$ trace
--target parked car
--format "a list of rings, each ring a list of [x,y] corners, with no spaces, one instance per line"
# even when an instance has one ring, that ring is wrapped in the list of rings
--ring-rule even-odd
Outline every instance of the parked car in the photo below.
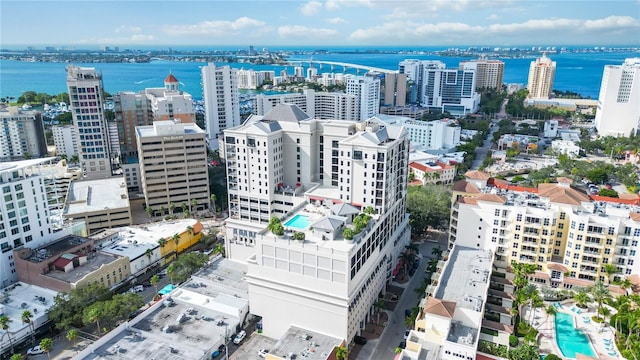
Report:
[[[266,355],[269,351],[266,349],[259,349],[258,351],[258,355],[263,358],[267,356]]]
[[[237,345],[241,343],[242,341],[246,336],[246,332],[243,330],[242,330],[237,334],[236,335],[233,340],[233,343]]]
[[[411,309],[406,309],[405,312],[405,317],[410,317],[412,312]]]
[[[144,291],[144,289],[143,285],[137,285],[129,289],[129,292],[133,293],[140,292]]]
[[[359,345],[365,345],[367,343],[367,339],[365,337],[359,336],[355,336],[354,339],[354,343],[358,344]]]
[[[30,355],[44,354],[46,352],[38,345],[29,349],[28,348],[27,354]]]
[[[411,330],[410,331],[409,329],[405,331],[404,336],[404,340],[406,341],[409,335]]]
[[[398,346],[399,348],[404,349],[406,348],[406,341],[401,341]]]

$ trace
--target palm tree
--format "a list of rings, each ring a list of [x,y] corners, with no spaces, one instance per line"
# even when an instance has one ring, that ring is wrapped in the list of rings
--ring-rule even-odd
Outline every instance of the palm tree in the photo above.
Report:
[[[147,250],[146,248],[145,254],[148,258],[149,262],[150,265],[151,263],[151,259],[153,254],[153,250],[149,248]]]
[[[590,289],[590,292],[593,298],[598,304],[598,309],[597,314],[600,315],[602,311],[602,303],[606,300],[610,298],[610,292],[607,286],[602,281],[598,280]]]
[[[160,247],[163,248],[168,242],[165,238],[161,238],[157,241]]]
[[[191,226],[187,226],[186,228],[189,234],[192,236],[194,235],[194,228]]]
[[[433,173],[429,172],[425,172],[423,175],[424,184],[426,185],[427,182],[431,182],[430,181],[433,177]]]
[[[33,320],[32,322],[33,314],[28,310],[24,310],[21,315],[21,318],[22,322],[28,325],[30,330],[31,330],[31,334],[32,344],[35,343],[34,330],[32,327],[33,325]]]
[[[171,283],[175,282],[173,280],[177,270],[175,266],[174,267],[175,263],[173,263],[169,265],[166,270],[168,276],[169,276]]]
[[[589,301],[589,296],[587,292],[583,289],[579,289],[576,293],[573,298],[575,300],[577,305],[582,308],[586,307],[586,306]]]
[[[225,248],[223,244],[219,243],[218,243],[213,250],[214,254],[221,254],[224,258],[225,254]]]
[[[407,252],[404,252],[400,254],[400,259],[402,259],[403,263],[403,268],[406,273],[412,265],[415,258],[414,255]]]
[[[161,206],[159,210],[162,217],[163,216],[165,215],[166,208],[163,206]]]
[[[631,289],[632,285],[631,281],[630,281],[626,276],[622,282],[621,281],[620,287],[627,293],[628,293],[628,289]]]
[[[193,212],[197,206],[198,204],[197,200],[195,199],[191,199],[191,212]]]
[[[178,247],[180,240],[180,235],[176,233],[172,237],[173,242],[174,241],[175,246],[176,258],[178,254]]]
[[[380,314],[382,310],[385,306],[386,305],[384,301],[382,300],[378,300],[372,305],[374,306],[377,317],[376,321],[376,325],[379,325],[380,321]]]
[[[151,218],[153,214],[153,210],[150,206],[146,206],[145,209],[145,211],[149,217],[151,220]]]
[[[419,252],[419,248],[416,244],[412,243],[409,243],[411,244],[405,246],[405,249],[413,253],[414,254],[418,254]]]
[[[443,251],[440,247],[437,247],[432,249],[431,254],[435,256],[438,259],[440,259],[442,255]]]
[[[72,342],[74,347],[75,347],[76,343],[75,342],[78,336],[78,330],[76,329],[69,329],[66,335],[66,339],[71,342]]]
[[[213,206],[213,209],[214,215],[217,211],[216,200],[216,196],[215,194],[211,194],[210,196],[210,200]]]
[[[101,333],[100,322],[99,324],[100,319],[103,315],[103,310],[98,302],[88,308],[85,308],[83,315],[83,321],[86,325],[94,323],[97,325],[98,335],[99,337]]]
[[[539,324],[536,330],[540,328],[546,322],[550,316],[554,316],[557,314],[557,310],[555,306],[551,305],[549,305],[544,309],[546,314],[545,321]]]
[[[40,341],[39,345],[42,350],[47,353],[48,359],[50,359],[50,351],[52,350],[53,344],[53,340],[49,338],[45,338]]]
[[[153,285],[155,289],[155,293],[154,298],[158,295],[158,286],[160,279],[160,277],[156,274],[150,278],[150,282],[152,286]]]
[[[438,260],[434,258],[431,258],[428,263],[428,268],[430,272],[434,272],[437,270]]]
[[[169,205],[169,210],[172,216],[173,216],[175,208],[175,204],[172,202],[170,202]]]
[[[5,314],[0,315],[0,327],[8,336],[11,348],[11,352],[13,353],[14,351],[13,343],[12,342],[11,333],[9,330],[10,323],[14,321]]]
[[[538,308],[542,307],[544,304],[544,302],[537,292],[536,293],[532,295],[530,303],[531,303],[531,315],[529,323],[532,324],[534,319],[535,313],[535,309]]]
[[[348,356],[348,351],[346,347],[342,346],[336,348],[336,354],[335,352],[336,359],[341,360],[346,360]]]
[[[189,218],[191,215],[191,213],[189,209],[185,209],[187,210],[184,210],[183,215],[184,213],[184,218]]]
[[[612,278],[611,280],[612,275],[617,273],[619,272],[617,266],[613,265],[615,264],[605,264],[603,267],[604,271],[607,275],[607,283],[610,284],[611,284]]]

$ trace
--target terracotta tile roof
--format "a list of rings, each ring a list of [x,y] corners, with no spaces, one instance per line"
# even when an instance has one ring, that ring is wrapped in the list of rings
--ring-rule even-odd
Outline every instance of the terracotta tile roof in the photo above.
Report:
[[[453,184],[452,191],[462,192],[467,193],[471,193],[478,194],[482,192],[474,185],[464,180],[460,180],[458,181],[457,181]]]
[[[631,288],[634,293],[640,293],[640,275],[636,274],[634,274],[627,277],[633,286]]]
[[[168,82],[179,82],[177,78],[172,74],[169,74],[165,79],[164,81],[165,83]]]
[[[482,322],[482,327],[483,327],[496,330],[505,332],[509,334],[513,334],[513,328],[512,326],[496,322],[485,319],[483,319]]]
[[[479,200],[475,197],[464,197],[458,200],[459,204],[460,203],[466,204],[477,205],[478,201]]]
[[[415,179],[407,184],[410,186],[420,186],[424,184],[420,181],[421,180],[416,179]]]
[[[590,286],[594,284],[594,282],[593,281],[578,279],[577,278],[565,277],[562,282],[569,284],[584,287]]]
[[[551,202],[556,203],[560,203],[572,205],[579,205],[583,202],[589,202],[589,197],[585,194],[579,191],[569,187],[564,187],[557,184],[546,183],[538,184],[538,194],[543,197],[548,197]]]
[[[551,270],[554,270],[563,272],[563,273],[568,271],[568,268],[563,265],[564,264],[554,263],[548,263],[547,267]]]
[[[484,172],[476,170],[470,170],[464,174],[465,177],[470,179],[479,180],[486,180],[490,178],[490,175]]]
[[[455,311],[456,306],[455,302],[443,300],[431,297],[427,301],[424,307],[424,313],[427,313],[449,318],[453,318],[453,315]]]
[[[418,162],[411,162],[409,165],[410,168],[414,168],[423,172],[440,172],[454,168],[455,167],[438,161],[437,160],[436,165],[440,167],[440,169],[433,168],[422,163]]]
[[[476,360],[495,360],[495,358],[489,357],[478,353],[477,355],[476,353]]]
[[[596,195],[590,195],[590,198],[595,201],[603,201],[605,202],[616,203],[634,205],[640,205],[640,198],[637,196],[633,197],[635,198],[630,198],[626,196],[621,198],[614,198]]]
[[[497,179],[493,179],[488,181],[488,184],[491,183],[496,187],[500,189],[510,190],[512,191],[521,192],[538,193],[538,189],[536,188],[526,187],[514,185],[510,184],[508,181]]]
[[[540,279],[550,280],[550,275],[546,273],[540,271],[536,271],[534,274],[534,277]]]
[[[500,204],[504,204],[507,200],[503,197],[495,194],[483,194],[475,198],[478,200],[500,203]]]
[[[573,183],[573,180],[569,178],[565,177],[559,177],[556,179],[558,183],[566,183],[570,184]]]

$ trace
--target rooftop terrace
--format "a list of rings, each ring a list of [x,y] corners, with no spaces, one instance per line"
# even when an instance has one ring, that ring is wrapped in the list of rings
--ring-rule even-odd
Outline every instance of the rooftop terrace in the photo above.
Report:
[[[45,275],[68,283],[74,283],[83,278],[87,275],[99,269],[104,265],[111,263],[119,258],[118,256],[97,252],[95,255],[89,256],[86,263],[75,268],[68,272],[57,270],[52,270]]]
[[[340,345],[341,340],[336,338],[324,335],[292,326],[276,343],[270,351],[273,354],[285,358],[290,358],[290,354],[295,354],[299,358],[307,360],[325,360],[333,350],[333,348]]]

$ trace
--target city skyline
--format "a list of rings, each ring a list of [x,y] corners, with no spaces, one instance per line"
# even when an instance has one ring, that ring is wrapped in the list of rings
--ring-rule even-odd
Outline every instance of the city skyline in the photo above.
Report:
[[[548,44],[551,39],[555,45],[640,45],[640,0],[539,2],[511,0],[483,1],[464,0],[394,1],[361,0],[261,1],[192,1],[178,3],[140,0],[132,2],[78,1],[3,1],[0,30],[0,46],[8,47],[12,45],[93,47],[138,45],[147,47],[167,45],[198,46],[323,46],[329,45],[338,46],[406,46],[489,45],[508,46]]]

